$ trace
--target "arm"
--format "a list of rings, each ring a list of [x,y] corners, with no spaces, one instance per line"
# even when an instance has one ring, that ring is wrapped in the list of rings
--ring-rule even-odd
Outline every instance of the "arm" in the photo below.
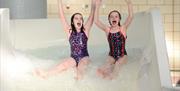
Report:
[[[68,33],[70,28],[70,24],[69,26],[68,23],[64,14],[62,2],[62,0],[58,0],[58,4],[59,16],[62,22],[63,26],[64,29],[66,33]]]
[[[123,25],[125,29],[126,31],[128,27],[132,21],[133,17],[133,8],[132,4],[130,0],[126,0],[126,2],[128,6],[128,16],[124,24]]]
[[[95,24],[101,29],[107,33],[108,31],[108,26],[107,26],[100,21],[99,18],[99,11],[101,0],[97,0],[96,3],[95,16]]]
[[[85,26],[84,26],[86,30],[86,32],[89,32],[91,27],[92,27],[94,19],[95,7],[95,0],[91,0],[91,9],[90,14],[86,23],[85,22]]]

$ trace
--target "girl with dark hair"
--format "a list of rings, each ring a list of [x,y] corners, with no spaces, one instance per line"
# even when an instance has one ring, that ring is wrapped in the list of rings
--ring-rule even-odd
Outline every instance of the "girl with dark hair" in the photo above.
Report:
[[[36,72],[37,75],[43,78],[45,78],[49,76],[54,75],[68,69],[69,68],[76,67],[76,72],[77,74],[75,78],[76,79],[78,80],[83,78],[83,74],[84,74],[86,68],[90,61],[88,52],[87,43],[89,37],[89,33],[90,29],[92,26],[94,20],[95,6],[95,0],[92,0],[91,3],[91,9],[90,16],[89,16],[87,21],[84,26],[84,22],[82,14],[78,13],[73,14],[71,18],[71,23],[69,26],[68,22],[67,22],[64,14],[62,0],[58,0],[59,11],[59,15],[63,25],[64,30],[66,33],[69,40],[71,52],[71,54],[69,58],[65,59],[64,60],[63,62],[59,64],[55,67],[47,71],[45,71],[38,69]]]
[[[103,1],[101,0],[96,0],[95,20],[95,24],[106,33],[107,37],[107,38],[109,45],[110,50],[109,55],[107,59],[107,62],[101,67],[97,69],[97,75],[103,78],[108,79],[113,79],[118,76],[120,68],[121,68],[122,64],[124,64],[126,62],[127,58],[127,53],[125,47],[126,37],[127,39],[126,32],[128,27],[132,21],[133,17],[133,11],[132,4],[130,0],[125,0],[128,6],[128,13],[129,13],[127,18],[124,24],[121,24],[120,22],[121,18],[121,14],[116,10],[111,11],[108,16],[108,18],[110,26],[107,26],[100,21],[99,19],[99,15],[98,15],[101,2]]]

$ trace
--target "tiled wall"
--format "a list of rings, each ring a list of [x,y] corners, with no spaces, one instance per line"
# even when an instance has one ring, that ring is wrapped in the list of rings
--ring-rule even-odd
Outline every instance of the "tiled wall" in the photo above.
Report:
[[[166,39],[168,51],[170,67],[171,67],[171,70],[180,70],[180,0],[131,0],[133,4],[134,12],[138,12],[148,10],[149,8],[156,7],[160,8],[161,13],[162,15],[162,19],[164,24],[164,28]],[[66,5],[64,8],[66,15],[71,15],[76,12],[80,12],[84,14],[82,15],[88,15],[90,7],[90,4],[89,4],[91,0],[63,0],[64,4]],[[122,13],[127,13],[127,6],[125,2],[125,0],[103,0],[103,4],[101,9],[100,12],[101,15],[107,15],[109,12],[110,11],[114,9],[118,10]],[[48,0],[48,18],[57,18],[58,16],[57,4],[57,0]],[[176,75],[180,76],[180,72]],[[69,6],[69,9],[66,8]],[[172,74],[173,76],[173,73]]]
[[[48,3],[44,0],[0,0],[0,8],[9,8],[10,10],[10,18],[13,19],[33,19],[46,18],[47,16],[47,7],[46,3]]]

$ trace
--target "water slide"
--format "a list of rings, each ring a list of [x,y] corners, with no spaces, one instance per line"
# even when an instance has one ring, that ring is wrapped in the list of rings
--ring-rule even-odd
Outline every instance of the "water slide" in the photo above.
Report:
[[[101,31],[94,25],[92,29],[88,44],[89,48],[90,57],[92,60],[88,72],[83,80],[79,81],[74,80],[73,77],[74,76],[73,69],[71,69],[58,75],[48,79],[40,79],[39,77],[33,76],[31,72],[35,68],[39,67],[46,69],[55,65],[61,61],[59,60],[69,56],[69,48],[68,41],[62,28],[61,24],[59,19],[43,19],[21,20],[9,20],[9,9],[0,9],[1,31],[1,91],[48,91],[52,90],[65,91],[122,91],[169,91],[162,88],[172,88],[168,63],[167,51],[160,13],[158,9],[153,9],[148,11],[136,13],[133,21],[127,33],[128,38],[127,39],[126,47],[128,55],[128,60],[127,64],[123,66],[120,73],[118,78],[110,81],[99,78],[94,74],[96,69],[105,62],[105,59],[108,52],[108,46],[105,34]],[[102,21],[107,22],[107,16],[102,16],[101,19]],[[125,17],[127,15],[122,15]]]

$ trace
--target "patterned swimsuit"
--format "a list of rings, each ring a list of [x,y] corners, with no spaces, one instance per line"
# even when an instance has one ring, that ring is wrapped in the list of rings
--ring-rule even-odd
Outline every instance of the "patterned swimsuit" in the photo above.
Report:
[[[70,36],[69,41],[71,49],[71,56],[74,60],[75,58],[76,64],[77,67],[79,62],[83,57],[89,56],[87,48],[87,43],[88,39],[85,33],[84,34],[84,30],[83,32],[79,32],[75,33],[77,32],[72,32]]]
[[[120,57],[124,57],[122,56],[127,55],[127,53],[125,49],[125,42],[126,38],[124,36],[121,32],[111,33],[109,31],[108,37],[109,47],[110,49],[109,56],[113,57],[115,60],[116,62]]]

